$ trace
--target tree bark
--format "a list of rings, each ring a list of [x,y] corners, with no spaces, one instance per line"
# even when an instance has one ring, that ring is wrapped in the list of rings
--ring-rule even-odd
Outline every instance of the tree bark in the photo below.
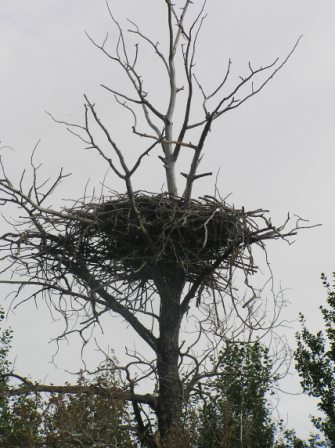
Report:
[[[158,427],[160,436],[163,446],[167,446],[166,443],[172,441],[176,435],[182,431],[181,424],[181,418],[183,399],[183,389],[179,374],[179,335],[182,316],[180,305],[181,294],[184,281],[177,278],[178,274],[174,274],[174,278],[166,282],[166,286],[164,294],[160,294],[161,298],[160,329],[160,334],[157,344],[157,369],[159,384],[159,391],[157,401],[157,409]]]

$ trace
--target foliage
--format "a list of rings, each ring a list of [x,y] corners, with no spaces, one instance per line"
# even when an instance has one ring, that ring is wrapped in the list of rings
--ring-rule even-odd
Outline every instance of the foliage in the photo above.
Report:
[[[272,421],[270,405],[267,396],[271,390],[276,378],[272,376],[272,365],[267,348],[257,341],[251,344],[230,343],[220,354],[220,376],[212,383],[207,386],[209,397],[200,410],[199,448],[208,448],[212,447],[225,448],[269,448],[273,446],[275,431],[275,425]]]
[[[131,440],[131,428],[127,411],[123,402],[110,398],[107,396],[102,397],[93,393],[86,393],[85,388],[88,384],[87,380],[81,375],[78,381],[78,385],[82,387],[82,392],[73,395],[57,394],[51,395],[45,407],[47,410],[43,423],[43,427],[45,446],[52,448],[63,447],[84,446],[130,448],[134,446]],[[111,371],[106,371],[96,377],[95,382],[101,387],[112,388],[115,382],[115,378]]]
[[[11,347],[12,329],[1,330],[1,324],[4,318],[4,313],[0,309],[0,448],[6,448],[23,447],[28,448],[39,447],[58,448],[90,446],[100,447],[130,448],[135,446],[132,441],[132,430],[131,423],[125,403],[107,395],[101,396],[94,393],[86,393],[90,384],[84,376],[80,375],[78,379],[78,394],[52,394],[48,396],[43,396],[38,393],[26,393],[11,397],[9,392],[11,388],[8,378],[11,374],[12,366],[8,358],[9,351]],[[104,370],[95,377],[94,383],[107,390],[112,390],[118,382],[112,369],[107,365]]]
[[[0,334],[0,369],[1,373],[4,373],[9,371],[10,367],[10,363],[7,356],[11,347],[12,334],[12,330],[10,329],[5,329],[7,330],[3,330]],[[3,321],[4,321],[5,315],[4,311],[0,308],[0,329]]]
[[[81,378],[78,383],[83,387],[83,391],[72,395],[66,394],[53,394],[44,398],[38,394],[30,396],[20,396],[8,402],[6,408],[0,408],[6,410],[6,424],[2,428],[0,447],[31,447],[66,448],[83,446],[129,448],[134,447],[132,427],[126,423],[128,416],[123,404],[116,400],[83,392],[87,381]]]
[[[316,435],[311,435],[307,441],[298,438],[294,430],[284,430],[282,422],[274,423],[269,398],[278,379],[272,373],[273,368],[268,349],[258,341],[254,343],[228,343],[220,353],[218,359],[212,359],[218,374],[215,380],[209,379],[203,386],[199,385],[198,394],[189,411],[184,413],[184,427],[189,429],[187,439],[176,440],[173,446],[190,446],[198,448],[322,448],[335,446],[330,438],[325,442]],[[136,427],[123,400],[117,400],[111,392],[122,389],[122,384],[116,375],[112,365],[106,364],[90,383],[82,373],[78,378],[76,393],[53,393],[47,396],[36,393],[31,393],[10,397],[8,393],[10,386],[6,377],[2,379],[0,399],[0,448],[29,447],[66,448],[88,446],[96,447],[135,448]],[[12,330],[3,330],[0,334],[0,375],[10,374],[12,367],[8,359],[12,335]],[[319,383],[312,383],[320,364],[316,364],[306,357],[303,372],[310,373],[304,384],[318,385],[319,389],[310,389],[330,393],[319,374]],[[313,339],[307,339],[311,334],[303,327],[304,332],[299,337],[299,346],[296,357],[315,347],[306,344]],[[326,334],[333,334],[330,318],[334,316],[331,311],[322,308],[323,316],[327,316],[326,325]],[[328,423],[329,415],[326,420],[315,419],[318,429],[329,428],[323,423]],[[108,393],[97,395],[90,386],[96,384]],[[329,355],[320,352],[317,359],[327,360]],[[326,284],[332,300],[334,295]],[[316,334],[319,339],[324,336],[320,332]],[[0,319],[3,320],[4,314],[0,311]],[[326,347],[325,341],[320,347]]]
[[[38,429],[41,422],[41,416],[38,410],[41,403],[39,397],[33,398],[25,395],[9,398],[6,393],[9,389],[8,376],[11,372],[12,366],[8,358],[8,354],[11,347],[12,333],[11,329],[1,329],[4,318],[4,311],[0,310],[0,347],[0,447],[8,448],[13,447],[34,447],[38,439]]]
[[[324,274],[321,275],[322,282],[327,291],[327,298],[328,308],[321,306],[320,308],[325,327],[325,332],[319,331],[315,334],[311,333],[306,327],[304,317],[301,313],[300,319],[302,326],[301,332],[297,334],[297,340],[298,346],[295,354],[296,362],[296,367],[299,373],[303,390],[309,395],[319,399],[318,405],[318,409],[323,413],[323,417],[311,417],[315,426],[325,437],[327,445],[323,446],[335,447],[335,284],[331,285]],[[333,275],[335,280],[335,272]]]
[[[321,441],[318,435],[311,435],[307,441],[304,441],[297,437],[295,431],[286,429],[282,433],[282,435],[276,443],[274,447],[275,448],[325,448],[323,441]]]

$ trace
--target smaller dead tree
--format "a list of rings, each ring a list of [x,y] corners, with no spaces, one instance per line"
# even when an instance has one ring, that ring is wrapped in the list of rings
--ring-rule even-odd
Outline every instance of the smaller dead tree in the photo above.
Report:
[[[281,226],[274,226],[264,210],[237,209],[218,197],[205,196],[197,199],[192,197],[194,181],[211,174],[197,172],[208,135],[215,121],[226,113],[240,106],[263,89],[293,54],[299,40],[284,59],[256,68],[249,63],[247,73],[238,80],[236,86],[227,94],[226,87],[232,63],[229,59],[225,75],[218,85],[208,92],[194,73],[196,44],[204,18],[203,7],[193,20],[187,18],[192,1],[186,0],[180,13],[170,0],[164,0],[161,5],[166,8],[168,40],[166,49],[162,48],[131,22],[130,35],[136,38],[133,49],[129,48],[124,32],[108,5],[108,13],[119,34],[114,52],[110,51],[108,35],[101,44],[89,36],[93,44],[121,69],[133,88],[134,96],[105,85],[101,86],[113,95],[117,103],[128,111],[132,118],[131,131],[140,138],[143,148],[132,166],[126,160],[126,153],[113,136],[113,127],[105,124],[93,102],[85,95],[83,124],[68,123],[55,118],[104,159],[114,174],[125,182],[125,193],[116,193],[76,200],[74,206],[56,209],[49,206],[51,195],[60,182],[67,177],[62,171],[52,183],[39,181],[38,168],[31,159],[32,181],[27,187],[25,172],[17,183],[8,177],[3,162],[0,183],[0,201],[3,208],[12,205],[18,208],[20,217],[11,221],[12,228],[1,236],[2,283],[17,285],[16,295],[21,297],[27,289],[29,297],[46,299],[68,319],[75,312],[82,317],[81,333],[99,321],[101,315],[111,312],[118,314],[151,349],[152,356],[149,360],[133,352],[131,363],[121,368],[129,385],[128,389],[116,392],[116,398],[132,402],[140,441],[150,447],[165,446],[187,446],[183,436],[182,411],[203,380],[218,373],[205,361],[228,338],[227,311],[229,303],[239,323],[235,329],[235,337],[246,329],[270,329],[261,312],[254,305],[259,292],[251,285],[251,276],[257,272],[252,247],[264,249],[267,240],[288,239],[301,228],[300,219],[289,228],[289,218]],[[167,105],[160,107],[150,100],[137,64],[140,56],[140,42],[152,49],[166,74]],[[165,170],[167,191],[159,194],[134,190],[133,175],[141,168],[145,157],[161,148],[159,157]],[[192,153],[188,172],[181,174],[186,180],[183,194],[179,195],[177,184],[177,164],[182,150]],[[147,378],[154,380],[154,392],[143,395],[134,392],[141,379]],[[48,392],[71,392],[71,386],[34,385],[34,390]],[[241,274],[249,295],[238,300],[234,278]],[[179,127],[174,121],[178,97],[184,115]],[[201,104],[203,113],[199,120],[194,120],[192,112],[195,101]],[[195,341],[181,340],[181,335],[191,330],[196,333]],[[141,112],[147,127],[141,130],[138,117]],[[12,393],[25,393],[30,384],[26,384]],[[140,368],[142,373],[135,378],[133,368]],[[152,425],[151,414],[156,416],[157,422]],[[198,343],[207,338],[207,344]],[[198,345],[203,347],[199,356]],[[105,393],[96,388],[95,393]]]

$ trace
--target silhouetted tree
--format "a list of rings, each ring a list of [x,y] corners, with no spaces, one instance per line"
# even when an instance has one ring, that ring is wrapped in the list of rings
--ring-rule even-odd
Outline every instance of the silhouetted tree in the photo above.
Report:
[[[228,338],[227,315],[234,313],[238,329],[269,327],[260,308],[259,291],[251,284],[251,276],[258,270],[253,255],[254,246],[265,250],[265,241],[289,238],[297,232],[299,222],[288,228],[288,221],[275,227],[263,209],[249,211],[233,207],[218,196],[194,198],[192,192],[195,181],[211,174],[198,171],[207,138],[217,120],[241,105],[261,91],[284,65],[295,50],[297,43],[285,58],[256,68],[249,62],[246,71],[229,90],[227,81],[231,76],[231,60],[227,64],[227,70],[216,86],[206,89],[195,72],[195,50],[204,15],[203,8],[192,17],[190,13],[192,0],[185,0],[179,10],[171,0],[161,0],[162,5],[166,10],[167,43],[161,46],[132,22],[129,32],[134,44],[130,45],[125,33],[108,5],[108,12],[117,34],[114,50],[110,47],[108,34],[101,44],[89,36],[94,45],[123,71],[133,90],[133,94],[106,85],[102,86],[131,117],[131,132],[139,138],[137,155],[127,162],[127,151],[117,140],[113,123],[104,121],[93,101],[85,96],[83,123],[69,123],[56,119],[81,139],[85,146],[96,151],[115,175],[125,182],[125,193],[114,193],[107,187],[100,197],[86,195],[76,200],[73,207],[51,207],[51,195],[60,182],[67,177],[62,170],[54,182],[40,179],[40,165],[31,160],[32,176],[29,180],[25,171],[16,182],[8,176],[4,166],[0,183],[0,202],[4,211],[17,207],[20,215],[11,221],[12,227],[1,237],[2,269],[3,282],[17,287],[17,296],[44,297],[68,320],[75,314],[79,314],[84,324],[79,331],[82,335],[88,327],[98,322],[101,315],[112,312],[121,316],[151,350],[151,358],[135,352],[130,363],[119,367],[128,381],[128,388],[119,390],[115,397],[132,402],[140,442],[149,446],[187,446],[182,423],[182,408],[196,391],[198,382],[216,373],[216,367],[208,366],[207,360],[210,355],[218,352]],[[133,181],[148,155],[160,150],[159,158],[165,171],[166,191],[159,194],[134,190]],[[145,45],[153,52],[165,75],[161,77],[161,88],[167,93],[167,102],[151,99],[139,68],[140,46]],[[185,179],[184,191],[179,194],[177,176],[180,154],[190,155],[188,171],[180,173]],[[140,382],[134,368],[141,372],[140,380],[150,379],[154,381],[153,392],[146,394],[135,393]],[[243,299],[238,298],[236,276],[244,282]],[[50,392],[50,386],[40,384],[38,391]],[[203,343],[207,336],[210,344]]]

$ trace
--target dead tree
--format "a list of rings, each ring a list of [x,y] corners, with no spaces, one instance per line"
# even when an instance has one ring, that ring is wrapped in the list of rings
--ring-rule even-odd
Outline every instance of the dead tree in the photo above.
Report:
[[[65,126],[102,157],[115,175],[124,181],[126,192],[104,194],[99,198],[86,196],[76,201],[73,207],[52,208],[48,202],[57,185],[67,177],[62,171],[53,182],[39,181],[39,167],[31,160],[32,180],[28,186],[25,172],[16,183],[7,176],[3,160],[0,184],[0,198],[2,209],[13,205],[19,208],[19,217],[10,221],[11,227],[1,238],[2,283],[17,285],[16,296],[42,297],[49,301],[67,318],[74,312],[82,313],[83,319],[81,334],[105,313],[117,313],[151,349],[152,359],[145,359],[137,352],[130,363],[123,368],[129,385],[127,390],[118,391],[116,396],[132,402],[140,439],[146,446],[179,446],[188,446],[183,438],[182,409],[206,378],[217,373],[205,360],[218,348],[228,333],[226,322],[229,302],[240,323],[235,332],[264,327],[264,316],[258,313],[258,292],[251,284],[251,277],[257,270],[252,250],[255,246],[264,249],[267,240],[285,239],[295,234],[300,225],[296,222],[289,228],[289,219],[281,226],[274,226],[263,209],[249,211],[233,207],[217,196],[193,198],[192,191],[195,181],[211,174],[197,171],[208,135],[216,121],[260,92],[284,65],[295,50],[298,42],[282,61],[278,58],[269,64],[256,68],[249,62],[246,74],[240,77],[229,93],[226,87],[233,63],[229,60],[225,74],[217,86],[207,91],[194,72],[197,40],[204,18],[203,8],[190,20],[191,0],[185,0],[180,12],[170,0],[161,0],[162,5],[166,10],[167,48],[160,46],[131,21],[128,32],[137,40],[130,49],[125,33],[108,5],[108,12],[118,34],[114,50],[110,49],[108,35],[101,44],[88,36],[95,46],[122,69],[133,90],[134,95],[116,90],[111,86],[103,85],[119,105],[128,111],[132,119],[131,131],[141,140],[143,149],[132,166],[127,160],[127,150],[118,144],[112,130],[99,115],[98,107],[85,95],[83,123],[79,124],[53,119]],[[150,98],[138,68],[140,44],[150,47],[166,74],[164,88],[168,93],[168,101],[163,109]],[[141,169],[147,155],[158,152],[166,174],[166,191],[159,194],[144,192],[133,188],[134,174]],[[154,392],[142,396],[134,390],[141,378],[133,379],[131,369],[141,365],[144,377],[154,379]],[[177,170],[180,154],[185,151],[191,156],[188,172],[180,173],[185,179],[184,191],[180,194],[177,187]],[[250,294],[243,299],[237,299],[234,275],[239,275]],[[197,328],[195,341],[181,341],[180,335],[190,322]],[[202,115],[195,120],[192,113],[195,102],[202,104]],[[146,406],[156,416],[157,428],[153,427],[147,417]],[[177,106],[184,110],[181,123],[174,122]],[[197,351],[197,343],[208,336],[201,357]],[[56,386],[34,385],[35,389],[48,392]],[[31,387],[28,383],[12,393],[22,393]]]

